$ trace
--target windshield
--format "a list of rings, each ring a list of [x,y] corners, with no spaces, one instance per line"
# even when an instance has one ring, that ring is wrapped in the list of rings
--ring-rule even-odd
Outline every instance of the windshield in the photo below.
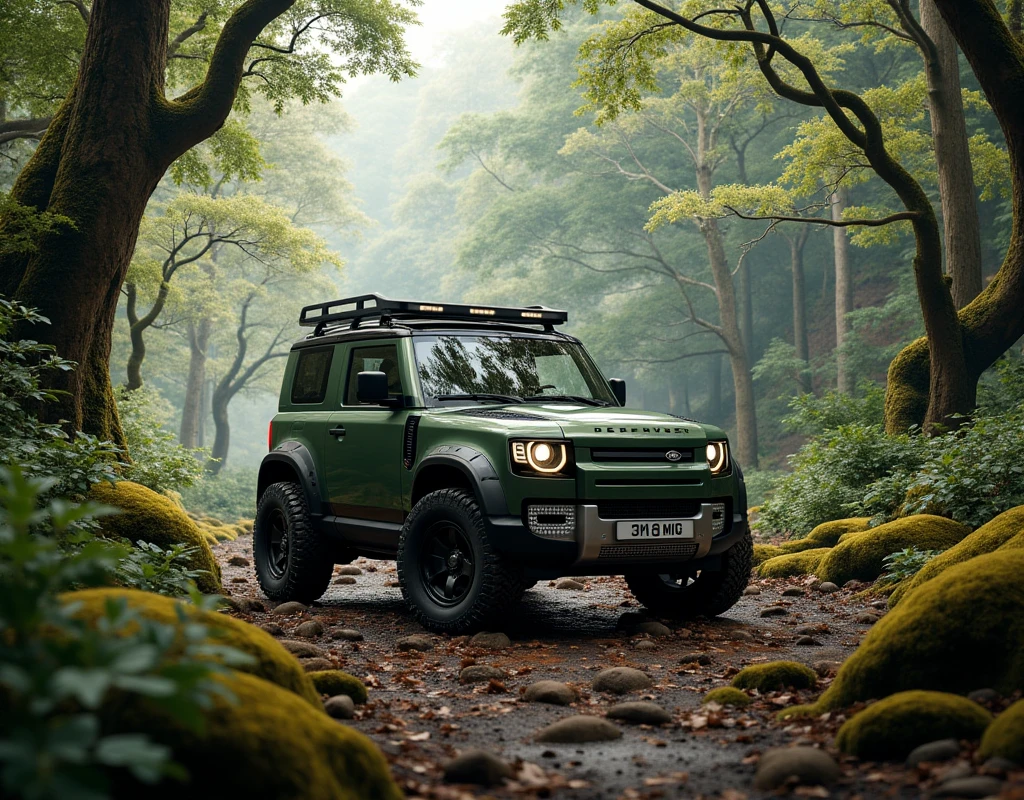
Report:
[[[571,342],[515,336],[440,335],[415,337],[415,353],[424,397],[430,404],[452,402],[508,402],[557,400],[586,402],[591,405],[615,404],[614,398],[607,383],[581,346]]]

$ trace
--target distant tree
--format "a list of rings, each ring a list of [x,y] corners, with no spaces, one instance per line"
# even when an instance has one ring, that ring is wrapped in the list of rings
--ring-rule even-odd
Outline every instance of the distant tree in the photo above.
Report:
[[[253,93],[261,93],[281,108],[289,96],[308,101],[331,98],[346,75],[383,71],[396,80],[415,71],[404,45],[404,26],[415,22],[414,12],[401,0],[251,0],[213,5],[214,14],[197,1],[173,5],[171,0],[98,0],[72,3],[89,20],[78,70],[37,149],[15,182],[10,198],[25,207],[66,216],[74,224],[44,237],[34,253],[0,255],[0,292],[40,309],[54,323],[33,333],[80,367],[63,374],[55,387],[67,391],[51,412],[74,428],[121,441],[107,370],[115,312],[147,202],[168,167],[190,148],[217,132],[237,102],[245,105]],[[0,215],[0,238],[19,234],[20,216]],[[190,27],[171,28],[187,9],[194,13]],[[175,59],[188,31],[189,58]],[[166,91],[191,86],[175,97]],[[169,74],[169,60],[178,62]]]

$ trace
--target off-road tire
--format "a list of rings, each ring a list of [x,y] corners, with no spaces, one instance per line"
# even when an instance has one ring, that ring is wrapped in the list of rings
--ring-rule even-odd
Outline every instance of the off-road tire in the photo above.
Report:
[[[753,543],[749,532],[722,555],[721,570],[712,571],[702,571],[690,585],[683,587],[668,584],[654,571],[639,571],[626,573],[624,577],[635,599],[655,615],[668,618],[685,619],[699,616],[714,617],[731,609],[741,597],[749,582],[753,560]]]
[[[259,500],[253,534],[253,554],[259,586],[270,599],[283,602],[293,600],[308,604],[320,598],[328,588],[333,571],[334,562],[330,545],[314,530],[305,496],[300,486],[289,482],[279,482],[269,486]],[[269,541],[273,520],[279,514],[283,518],[287,547],[286,563],[281,574],[276,574],[271,565]]]
[[[424,628],[437,633],[459,634],[479,631],[499,621],[504,613],[520,599],[523,591],[523,579],[519,569],[502,558],[490,541],[481,511],[472,493],[462,489],[443,489],[426,494],[415,506],[406,520],[400,536],[397,557],[397,572],[402,594],[416,619]],[[440,605],[432,599],[421,571],[423,552],[432,530],[440,523],[453,523],[463,532],[472,552],[473,575],[465,597],[456,605],[448,607]]]

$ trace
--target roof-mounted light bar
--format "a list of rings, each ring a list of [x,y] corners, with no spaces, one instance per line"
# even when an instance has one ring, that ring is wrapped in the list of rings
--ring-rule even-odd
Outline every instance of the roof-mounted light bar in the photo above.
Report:
[[[395,319],[433,319],[481,322],[483,317],[488,322],[502,322],[533,325],[541,324],[548,330],[567,321],[567,312],[539,306],[511,307],[439,303],[390,299],[376,293],[372,293],[308,306],[301,309],[299,326],[316,328],[315,335],[321,334],[327,325],[350,320],[352,328],[358,327],[362,320],[377,318],[384,325]]]

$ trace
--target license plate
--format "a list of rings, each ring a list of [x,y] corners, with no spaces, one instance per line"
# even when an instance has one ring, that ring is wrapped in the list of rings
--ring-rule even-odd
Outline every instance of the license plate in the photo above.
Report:
[[[679,539],[694,538],[694,525],[693,520],[628,520],[616,522],[616,540],[661,539]]]

